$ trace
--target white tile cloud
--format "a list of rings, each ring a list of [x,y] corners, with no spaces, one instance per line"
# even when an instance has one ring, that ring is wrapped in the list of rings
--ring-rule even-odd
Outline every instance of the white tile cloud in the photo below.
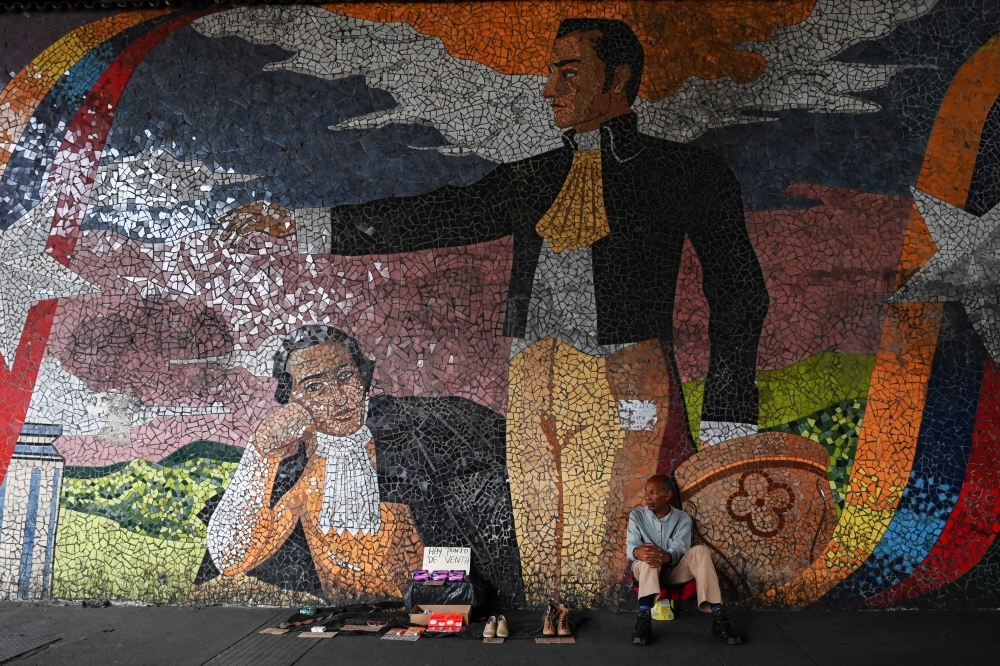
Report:
[[[450,56],[438,38],[420,34],[406,23],[380,23],[341,16],[315,6],[259,6],[238,8],[204,17],[193,24],[200,33],[212,37],[236,36],[257,44],[275,45],[294,53],[288,60],[267,65],[268,71],[286,70],[333,80],[355,75],[365,76],[369,85],[390,92],[399,105],[392,110],[353,118],[335,126],[334,130],[367,129],[394,123],[417,123],[436,127],[450,144],[439,151],[453,154],[474,153],[492,161],[505,162],[524,158],[561,145],[548,105],[540,94],[545,78],[531,75],[505,75],[479,63]],[[766,119],[768,112],[793,109],[826,113],[870,113],[880,108],[857,94],[885,86],[898,67],[839,62],[832,59],[853,44],[886,36],[895,26],[926,13],[937,0],[819,0],[806,21],[777,30],[772,41],[741,44],[740,48],[762,55],[768,63],[762,75],[744,85],[725,78],[712,80],[688,79],[676,93],[655,103],[640,99],[636,106],[644,132],[680,141],[693,139],[708,129]]]

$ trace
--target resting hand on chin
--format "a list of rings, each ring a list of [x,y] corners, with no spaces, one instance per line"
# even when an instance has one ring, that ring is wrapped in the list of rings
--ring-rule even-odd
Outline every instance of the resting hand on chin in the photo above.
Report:
[[[315,427],[313,418],[306,408],[300,404],[292,402],[266,417],[259,425],[254,436],[254,445],[264,457],[275,456],[286,457],[295,453],[298,449],[298,443],[304,439],[310,440],[314,437]]]

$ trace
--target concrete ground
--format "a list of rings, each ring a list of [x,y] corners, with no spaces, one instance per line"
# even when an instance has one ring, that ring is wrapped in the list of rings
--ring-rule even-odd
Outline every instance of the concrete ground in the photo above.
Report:
[[[2,663],[19,665],[68,664],[75,666],[123,664],[131,666],[177,665],[308,666],[324,664],[399,664],[405,666],[440,664],[537,664],[570,663],[576,666],[627,666],[639,663],[765,665],[891,666],[895,664],[993,664],[1000,662],[1000,613],[967,611],[855,612],[733,612],[733,617],[751,640],[744,646],[723,646],[711,637],[709,616],[682,610],[673,622],[654,622],[655,644],[642,649],[628,642],[635,615],[600,612],[574,612],[577,642],[573,645],[536,645],[533,638],[540,626],[540,613],[519,612],[508,615],[513,636],[502,645],[484,645],[481,641],[458,637],[422,638],[416,643],[391,642],[368,636],[339,636],[326,640],[303,639],[293,635],[263,636],[257,632],[289,617],[291,610],[270,608],[113,606],[92,608],[77,604],[0,602],[0,651],[5,640],[37,644],[54,641]]]

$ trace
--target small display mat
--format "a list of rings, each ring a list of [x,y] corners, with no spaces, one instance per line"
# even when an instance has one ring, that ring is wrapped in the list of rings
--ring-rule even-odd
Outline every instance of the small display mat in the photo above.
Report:
[[[382,636],[382,640],[413,642],[417,641],[423,633],[423,628],[414,628],[396,628],[390,629],[387,633]]]
[[[377,632],[385,628],[387,624],[377,625],[365,625],[349,624],[341,627],[341,631]]]

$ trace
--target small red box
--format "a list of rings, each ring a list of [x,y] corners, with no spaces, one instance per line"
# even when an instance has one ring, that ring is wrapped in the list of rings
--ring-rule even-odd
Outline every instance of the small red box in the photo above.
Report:
[[[440,632],[444,633],[455,632],[460,632],[463,627],[463,615],[459,613],[431,613],[429,616],[427,630],[433,632]]]

